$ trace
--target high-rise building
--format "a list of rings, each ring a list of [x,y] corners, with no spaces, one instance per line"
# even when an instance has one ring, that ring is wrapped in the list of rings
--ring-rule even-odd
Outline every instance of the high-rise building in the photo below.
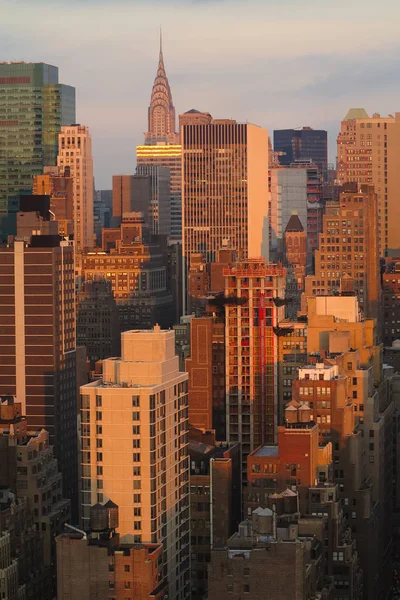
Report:
[[[225,269],[225,296],[232,297],[232,303],[225,306],[226,368],[226,396],[227,438],[229,442],[237,441],[241,443],[243,480],[247,479],[247,455],[260,445],[267,442],[274,442],[276,435],[278,412],[277,378],[278,374],[278,339],[273,330],[284,317],[285,269],[276,265],[266,263],[259,258],[236,263]]]
[[[400,339],[400,261],[396,260],[387,261],[385,272],[382,277],[383,281],[383,342],[386,347],[392,346],[393,342]]]
[[[315,130],[309,127],[298,129],[274,130],[274,151],[281,153],[279,159],[280,164],[288,166],[296,160],[311,159],[318,167],[323,178],[327,179],[327,169],[328,165],[327,154],[327,131],[323,130]]]
[[[73,234],[74,220],[74,195],[73,180],[70,174],[69,166],[62,170],[58,167],[45,167],[44,174],[35,176],[33,180],[33,195],[50,195],[50,207],[58,224],[60,236],[69,236]]]
[[[151,145],[157,144],[157,142],[179,143],[179,137],[175,131],[176,124],[175,109],[169,84],[166,74],[164,64],[161,33],[160,34],[160,40],[159,59],[156,77],[152,89],[150,105],[148,111],[148,130],[145,136],[145,143]]]
[[[192,254],[205,253],[207,263],[215,260],[217,251],[226,248],[236,251],[238,260],[263,256],[268,260],[269,243],[268,216],[268,130],[249,124],[238,124],[235,120],[214,120],[208,124],[183,124],[181,131],[183,179],[183,252],[186,265],[186,269],[190,268]]]
[[[270,259],[275,261],[282,260],[284,253],[284,236],[286,227],[294,212],[295,212],[305,231],[307,230],[307,211],[308,207],[307,196],[307,169],[303,168],[286,168],[279,167],[270,169],[270,228],[271,232],[270,249]]]
[[[143,212],[147,217],[151,233],[157,235],[164,235],[169,236],[171,232],[171,209],[170,186],[170,172],[168,168],[156,165],[141,164],[143,165],[138,165],[134,179],[133,186],[133,198],[132,211]],[[142,193],[135,184],[140,178],[144,178],[148,179],[150,198],[147,193]]]
[[[341,129],[337,139],[337,175],[338,183],[356,182],[360,184],[369,184],[374,186],[378,202],[378,216],[379,248],[380,256],[386,255],[389,249],[399,249],[400,241],[397,224],[400,217],[399,200],[400,178],[398,166],[398,160],[400,149],[400,113],[383,118],[376,112],[371,118],[362,108],[354,108],[349,110],[341,124]]]
[[[82,499],[82,529],[88,528],[91,506],[96,503],[111,500],[119,506],[119,525],[117,530],[123,542],[147,542],[163,544],[164,574],[168,579],[171,598],[184,600],[190,596],[189,545],[189,469],[188,446],[188,375],[179,371],[179,360],[175,353],[174,332],[155,327],[152,331],[141,330],[124,332],[121,336],[121,358],[104,360],[102,379],[81,387]]]
[[[74,251],[69,241],[60,241],[57,222],[50,220],[49,208],[50,200],[48,196],[21,196],[21,212],[17,214],[17,226],[20,237],[7,245],[0,247],[0,270],[1,292],[0,317],[0,395],[17,397],[27,418],[29,428],[36,430],[48,430],[51,444],[55,446],[56,453],[63,475],[64,497],[77,499],[76,376],[75,308]],[[38,203],[42,198],[45,202],[41,208]],[[38,218],[38,208],[41,213]]]
[[[133,211],[133,187],[134,175],[113,175],[112,182],[112,215],[114,219],[120,220],[124,213],[131,212]],[[118,220],[113,225],[119,225]]]
[[[216,431],[217,439],[221,441],[226,439],[225,372],[225,323],[223,318],[209,316],[197,318],[193,317],[190,322],[190,357],[185,360],[185,369],[189,375],[189,422],[191,426],[197,428],[212,429]]]
[[[103,228],[107,228],[111,226],[112,212],[112,190],[96,190],[94,194],[94,230],[96,238],[96,246],[101,246],[102,230]]]
[[[239,444],[215,443],[215,436],[213,431],[195,430],[191,429],[189,443],[190,465],[191,538],[191,555],[192,600],[201,600],[207,596],[207,573],[210,560],[210,553],[213,546],[224,546],[229,538],[236,530],[241,517],[240,472],[240,449]]]
[[[304,290],[305,279],[307,264],[307,237],[302,224],[297,214],[292,214],[286,227],[284,237],[284,263],[287,269],[287,277],[285,298],[289,301],[286,305],[286,316],[295,319],[300,308],[301,302],[301,294]]]
[[[33,176],[42,174],[44,166],[57,165],[58,137],[61,127],[75,122],[75,88],[58,83],[58,68],[44,63],[18,63],[0,63],[0,240],[15,232],[15,214],[18,210],[18,198],[21,193],[31,193]]]
[[[62,169],[68,168],[73,181],[74,201],[74,230],[75,250],[79,254],[88,249],[92,249],[95,243],[94,232],[94,190],[93,167],[91,138],[88,127],[77,124],[62,127],[59,136],[59,145],[57,163]]]
[[[315,253],[315,274],[306,277],[305,288],[305,296],[320,295],[329,295],[337,292],[357,294],[362,309],[366,317],[380,317],[380,273],[378,247],[377,204],[375,191],[372,185],[363,184],[360,188],[357,184],[348,184],[343,187],[339,202],[327,202],[323,223],[323,231],[319,237],[319,248]]]
[[[158,142],[157,144],[149,145],[137,146],[136,153],[137,163],[138,167],[147,165],[165,167],[169,169],[170,173],[170,234],[173,239],[178,240],[182,240],[182,148],[180,144],[168,144],[164,142]]]

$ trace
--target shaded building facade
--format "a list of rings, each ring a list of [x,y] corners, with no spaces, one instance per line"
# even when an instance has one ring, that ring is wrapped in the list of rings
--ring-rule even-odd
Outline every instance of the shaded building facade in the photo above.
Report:
[[[18,198],[20,194],[32,192],[32,181],[34,176],[42,174],[44,166],[57,165],[58,137],[61,127],[75,122],[75,88],[59,83],[58,76],[58,68],[44,63],[4,62],[0,64],[0,123],[0,240],[4,241],[7,235],[15,233],[15,214],[19,209]]]
[[[318,167],[320,172],[325,180],[327,177],[327,169],[328,165],[327,156],[327,131],[323,130],[315,130],[309,127],[304,127],[300,129],[274,130],[273,141],[274,151],[282,153],[279,158],[279,162],[283,165],[289,165],[297,160],[311,159]]]

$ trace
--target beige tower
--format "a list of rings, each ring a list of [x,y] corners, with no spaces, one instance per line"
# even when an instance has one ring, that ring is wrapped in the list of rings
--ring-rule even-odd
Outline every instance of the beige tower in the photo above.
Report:
[[[154,330],[127,331],[121,335],[121,358],[110,358],[103,362],[103,379],[81,387],[82,402],[81,421],[82,472],[82,527],[88,528],[91,504],[111,500],[119,506],[119,532],[123,542],[162,543],[165,574],[169,580],[171,598],[184,599],[189,597],[190,580],[189,565],[189,515],[188,412],[188,375],[179,371],[179,360],[175,353],[175,333],[155,326]]]
[[[382,257],[389,248],[396,249],[400,247],[400,235],[398,229],[398,221],[400,217],[400,171],[398,167],[400,152],[400,113],[383,117],[376,113],[370,118],[364,109],[350,109],[341,125],[341,130],[337,139],[338,168],[337,170],[338,184],[352,182],[373,184],[377,195],[378,205],[379,250]]]
[[[93,249],[94,245],[94,187],[91,139],[88,127],[79,125],[63,126],[59,135],[59,152],[56,164],[63,169],[70,167],[70,175],[73,179],[74,205],[74,235],[76,251],[80,253],[86,249]]]
[[[214,262],[217,251],[225,247],[235,250],[239,259],[254,258],[262,256],[268,260],[268,130],[249,124],[240,124],[232,120],[215,120],[208,124],[184,124],[181,129],[183,180],[183,250],[187,268],[189,268],[192,254],[205,253],[207,262]]]

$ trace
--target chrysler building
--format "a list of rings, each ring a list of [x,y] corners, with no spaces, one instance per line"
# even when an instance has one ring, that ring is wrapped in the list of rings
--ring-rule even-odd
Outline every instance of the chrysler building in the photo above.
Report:
[[[175,130],[175,108],[173,104],[171,91],[165,70],[163,56],[161,31],[160,33],[160,46],[158,67],[152,90],[150,105],[148,111],[148,131],[145,135],[145,144],[155,144],[158,142],[177,143],[178,136]]]

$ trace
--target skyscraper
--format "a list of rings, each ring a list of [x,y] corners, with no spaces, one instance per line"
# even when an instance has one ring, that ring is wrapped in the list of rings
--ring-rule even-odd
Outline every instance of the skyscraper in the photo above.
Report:
[[[133,181],[133,206],[132,211],[137,212],[143,212],[147,217],[151,233],[157,235],[170,235],[171,229],[170,173],[168,168],[155,165],[138,165],[135,178],[145,177],[149,179],[149,183],[150,199],[139,192],[138,186]]]
[[[338,202],[329,202],[326,206],[326,211],[323,217],[323,230],[319,237],[319,249],[315,253],[315,275],[307,276],[305,282],[305,297],[343,292],[348,294],[356,293],[365,316],[369,318],[376,318],[380,316],[380,290],[377,215],[377,200],[373,185],[359,185],[355,183],[344,186]]]
[[[233,120],[214,120],[209,124],[183,125],[181,129],[183,154],[183,250],[187,268],[189,268],[192,254],[205,253],[207,262],[214,262],[217,251],[225,247],[236,251],[238,259],[254,258],[262,256],[267,259],[269,242],[268,219],[268,131],[250,124],[240,124]]]
[[[58,83],[58,68],[44,63],[0,63],[0,239],[15,232],[15,214],[18,210],[18,196],[22,193],[31,193],[33,176],[42,174],[44,166],[57,165],[58,135],[61,127],[75,122],[75,88]]]
[[[381,256],[385,255],[389,249],[398,249],[400,245],[400,238],[398,228],[398,223],[400,216],[399,206],[400,172],[398,166],[400,150],[400,112],[383,118],[376,112],[370,118],[365,110],[353,108],[349,110],[341,124],[341,130],[337,139],[337,153],[338,157],[337,172],[337,178],[340,185],[349,182],[356,182],[360,184],[373,184],[378,201],[378,216],[379,250]]]
[[[275,439],[278,414],[277,378],[278,374],[278,339],[273,330],[284,317],[285,269],[276,265],[266,263],[260,258],[237,263],[225,269],[225,296],[237,300],[226,306],[225,312],[226,366],[226,399],[227,441],[241,443],[243,481],[247,477],[247,455],[262,443],[273,443]]]
[[[121,219],[124,213],[131,212],[133,211],[133,187],[134,175],[113,175],[112,182],[112,216],[114,220],[113,227],[118,226]]]
[[[160,40],[159,59],[157,71],[152,90],[150,105],[148,111],[148,130],[145,136],[145,143],[152,145],[158,142],[178,143],[178,137],[175,131],[176,122],[175,111],[168,79],[166,75],[163,56],[161,31],[160,34]]]
[[[168,578],[171,599],[186,600],[190,595],[189,546],[189,486],[187,373],[179,372],[179,360],[175,353],[174,331],[161,330],[158,326],[150,331],[141,330],[124,332],[121,336],[121,359],[108,359],[103,362],[103,379],[81,387],[82,401],[81,421],[82,449],[82,524],[85,529],[89,525],[90,508],[94,503],[111,500],[119,506],[119,526],[117,530],[123,542],[133,543],[147,542],[163,544],[164,575]]]
[[[0,353],[0,395],[17,397],[27,418],[29,428],[36,430],[46,429],[50,436],[50,443],[54,445],[63,475],[64,497],[77,499],[76,380],[75,303],[74,294],[74,254],[72,245],[67,241],[59,241],[57,221],[50,221],[49,208],[50,198],[46,196],[21,196],[21,208],[27,208],[18,214],[17,229],[21,234],[12,243],[0,247]],[[42,209],[37,202],[44,198]]]
[[[327,177],[327,131],[323,130],[315,130],[309,127],[304,127],[300,129],[296,129],[274,130],[274,151],[283,153],[279,158],[280,164],[288,166],[292,163],[297,160],[311,159],[319,168],[320,172],[325,180]]]
[[[59,137],[59,150],[57,164],[63,169],[69,167],[70,175],[73,179],[74,201],[74,229],[75,251],[80,254],[85,250],[94,248],[94,186],[91,138],[88,127],[77,124],[62,128]]]

